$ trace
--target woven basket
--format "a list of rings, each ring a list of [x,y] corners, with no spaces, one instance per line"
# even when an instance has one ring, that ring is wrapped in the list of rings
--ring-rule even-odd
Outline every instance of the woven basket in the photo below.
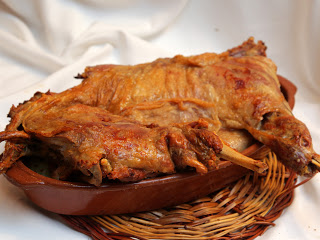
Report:
[[[196,201],[176,206],[172,208],[133,214],[101,216],[61,216],[65,221],[75,229],[89,236],[93,239],[116,239],[120,240],[137,239],[170,239],[174,240],[181,239],[185,240],[190,239],[194,240],[209,239],[253,239],[265,232],[269,227],[274,225],[273,220],[279,218],[284,208],[288,207],[291,203],[293,199],[293,191],[296,186],[296,174],[286,169],[282,164],[278,162],[275,154],[269,153],[263,160],[268,164],[269,168],[265,175],[259,175],[256,173],[251,173],[242,178],[235,183]],[[107,230],[107,234],[103,229]]]

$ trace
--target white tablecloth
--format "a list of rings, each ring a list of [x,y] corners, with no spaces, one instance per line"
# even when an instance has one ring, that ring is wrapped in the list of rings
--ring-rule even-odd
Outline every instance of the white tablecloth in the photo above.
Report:
[[[31,97],[34,92],[50,90],[56,92],[64,90],[80,82],[72,77],[83,70],[85,66],[105,63],[134,64],[153,60],[159,57],[170,57],[178,54],[189,55],[207,52],[220,52],[240,44],[250,36],[254,36],[258,40],[263,40],[268,47],[268,56],[278,65],[278,72],[296,84],[298,89],[294,114],[308,126],[312,134],[315,151],[320,152],[320,128],[318,119],[320,115],[320,29],[320,0],[273,0],[269,1],[255,0],[218,0],[210,1],[160,0],[156,1],[130,0],[105,1],[101,0],[54,0],[31,0],[27,1],[11,0],[1,0],[0,9],[0,130],[3,130],[8,122],[7,114],[12,104],[17,104]],[[0,239],[48,239],[88,239],[86,236],[72,230],[57,220],[56,215],[42,210],[31,203],[19,189],[9,183],[2,175],[0,181]],[[275,223],[260,239],[320,239],[320,174],[309,182],[296,190],[295,199],[292,204]],[[0,152],[4,151],[2,143]]]

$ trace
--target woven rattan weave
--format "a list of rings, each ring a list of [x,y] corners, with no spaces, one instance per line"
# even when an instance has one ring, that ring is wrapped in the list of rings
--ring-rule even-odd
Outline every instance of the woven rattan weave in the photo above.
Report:
[[[185,240],[190,239],[198,240],[205,239],[253,239],[262,234],[270,227],[274,225],[274,220],[280,217],[283,210],[290,205],[293,199],[293,191],[296,186],[296,174],[287,170],[277,159],[276,154],[270,153],[263,160],[268,164],[269,168],[265,175],[259,175],[255,173],[251,173],[242,178],[235,183],[196,201],[173,207],[173,208],[134,214],[83,217],[63,216],[66,222],[76,229],[95,239],[181,239]],[[108,232],[103,231],[102,228]]]

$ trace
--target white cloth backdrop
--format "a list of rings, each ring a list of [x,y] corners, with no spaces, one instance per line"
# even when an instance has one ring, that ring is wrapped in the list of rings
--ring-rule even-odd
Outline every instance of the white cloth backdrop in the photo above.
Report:
[[[60,91],[80,83],[72,77],[83,71],[85,66],[105,63],[134,64],[153,60],[159,57],[169,57],[179,54],[189,55],[212,51],[220,52],[239,44],[250,36],[263,40],[268,45],[268,56],[277,63],[279,73],[288,78],[298,86],[294,114],[308,125],[312,135],[315,149],[320,153],[320,128],[319,124],[320,110],[320,25],[320,0],[273,0],[269,1],[255,0],[202,0],[198,1],[172,0],[109,0],[57,0],[53,1],[45,0],[0,0],[0,130],[3,130],[8,122],[6,116],[12,104],[16,104],[30,98],[37,91]],[[22,192],[0,176],[0,239],[87,239],[87,237],[72,230],[58,221],[56,215],[44,211],[33,205]],[[320,239],[320,174],[306,184],[297,189],[294,202],[276,222],[276,226],[269,229],[260,239]],[[4,151],[2,143],[0,152]]]

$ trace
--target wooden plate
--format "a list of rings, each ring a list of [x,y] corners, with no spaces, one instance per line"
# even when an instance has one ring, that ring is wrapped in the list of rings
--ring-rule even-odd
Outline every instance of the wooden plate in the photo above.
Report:
[[[22,189],[30,200],[42,208],[55,213],[71,215],[102,215],[128,213],[152,210],[176,205],[190,201],[195,200],[221,188],[237,180],[250,171],[227,161],[220,162],[219,169],[211,171],[204,175],[200,175],[195,172],[184,172],[156,178],[144,180],[137,183],[107,183],[97,187],[87,184],[56,180],[39,174],[26,167],[22,161],[17,161],[14,166],[9,169],[5,175],[10,182]],[[294,105],[294,96],[296,92],[296,88],[290,81],[280,76],[281,89],[292,109]],[[260,151],[263,147],[259,142],[247,148],[243,153],[246,155],[251,155]]]

